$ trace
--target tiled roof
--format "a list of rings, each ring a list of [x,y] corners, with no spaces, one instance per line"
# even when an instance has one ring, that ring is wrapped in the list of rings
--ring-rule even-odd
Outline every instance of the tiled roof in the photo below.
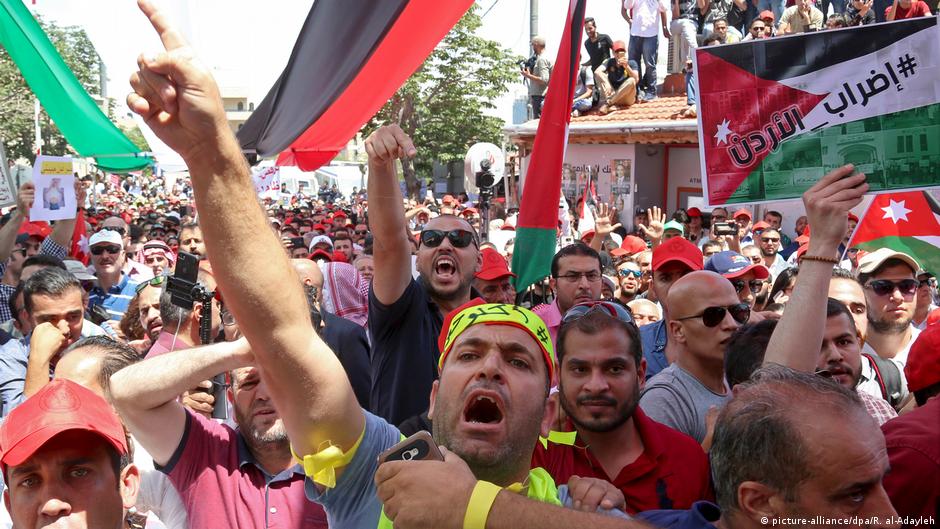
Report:
[[[636,122],[651,121],[661,121],[674,119],[679,122],[695,123],[695,118],[678,118],[677,114],[687,107],[685,95],[680,96],[661,96],[651,102],[637,103],[626,109],[611,112],[606,115],[600,115],[594,111],[587,115],[571,118],[571,124],[582,123]]]

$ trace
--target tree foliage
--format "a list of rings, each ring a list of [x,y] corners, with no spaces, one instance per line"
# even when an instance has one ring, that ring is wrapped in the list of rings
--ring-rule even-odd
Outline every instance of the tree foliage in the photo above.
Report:
[[[34,135],[34,96],[17,67],[5,49],[0,46],[0,136],[7,150],[8,157],[14,160],[21,157],[32,160],[35,154]],[[87,92],[92,95],[100,95],[99,57],[84,29],[72,26],[65,27],[38,19],[41,26],[67,65]],[[40,119],[44,154],[65,155],[72,153],[64,137],[45,112],[41,110]]]
[[[417,176],[429,177],[434,161],[445,163],[463,159],[469,146],[477,142],[500,143],[502,119],[484,114],[488,110],[495,108],[495,100],[506,92],[508,85],[519,75],[511,53],[496,42],[479,37],[475,33],[482,23],[475,4],[452,29],[421,66],[383,107],[364,128],[365,135],[383,124],[397,123],[413,140],[419,153],[413,163],[405,162],[403,168],[411,193],[417,193]]]

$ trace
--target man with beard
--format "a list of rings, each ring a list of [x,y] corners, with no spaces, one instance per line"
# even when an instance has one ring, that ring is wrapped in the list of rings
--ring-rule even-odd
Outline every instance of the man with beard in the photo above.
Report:
[[[903,371],[911,344],[915,341],[920,332],[912,323],[915,306],[915,296],[918,284],[915,274],[920,267],[911,256],[888,248],[883,248],[866,255],[859,262],[858,281],[864,286],[868,308],[869,327],[863,351],[892,361]],[[902,383],[902,400],[906,399],[908,394],[906,383]],[[818,228],[814,228],[814,238]]]
[[[180,227],[179,244],[180,251],[185,251],[195,255],[204,260],[208,259],[202,231],[199,224],[195,223],[188,223]]]
[[[137,441],[152,455],[154,462],[170,479],[182,498],[192,528],[229,527],[263,528],[273,526],[327,528],[326,518],[322,508],[304,498],[304,470],[293,458],[283,422],[272,402],[267,384],[262,380],[247,341],[242,339],[198,348],[174,351],[130,365],[111,376],[111,392],[114,404]],[[179,394],[222,372],[230,372],[231,384],[228,393],[235,415],[236,430],[202,416],[178,403]]]
[[[0,404],[4,416],[23,401],[31,381],[39,383],[36,388],[48,382],[49,373],[67,347],[81,338],[106,334],[103,329],[84,319],[83,289],[76,278],[61,268],[50,266],[37,271],[22,284],[23,305],[31,329],[27,336],[19,340],[10,340],[0,348]]]
[[[764,266],[770,271],[771,281],[774,281],[779,274],[788,267],[787,261],[778,252],[781,240],[781,236],[779,231],[772,228],[768,228],[754,236],[758,238],[758,242]]]
[[[104,229],[92,235],[89,241],[91,260],[98,282],[91,290],[89,294],[89,306],[99,305],[107,310],[110,320],[116,324],[123,316],[134,294],[139,281],[132,278],[123,271],[126,256],[121,236],[118,232],[108,229]]]
[[[429,220],[421,231],[416,261],[418,279],[411,275],[411,248],[405,224],[403,203],[395,165],[396,156],[414,155],[410,140],[397,125],[379,128],[372,136],[369,150],[370,176],[368,186],[370,201],[369,221],[374,240],[373,250],[374,274],[370,291],[368,328],[372,341],[373,388],[371,401],[376,414],[395,424],[426,411],[432,383],[437,377],[436,365],[440,354],[436,341],[446,314],[471,299],[471,284],[482,263],[477,235],[466,220],[453,215],[442,215]],[[398,152],[407,145],[411,152]]]
[[[738,327],[748,321],[751,309],[741,302],[729,281],[718,274],[707,271],[695,271],[681,278],[670,288],[666,303],[670,341],[679,353],[674,363],[649,380],[641,396],[640,405],[651,418],[690,436],[700,443],[704,443],[708,431],[706,417],[711,407],[719,408],[732,397],[724,376],[724,347]]]
[[[639,293],[640,285],[640,279],[642,275],[639,265],[632,261],[625,261],[618,266],[617,270],[619,285],[619,291],[618,300],[625,304],[634,300]]]
[[[708,461],[702,448],[691,438],[648,418],[637,405],[644,382],[645,361],[642,356],[638,330],[629,313],[615,303],[591,302],[575,305],[565,314],[557,344],[559,399],[568,419],[566,431],[576,431],[575,439],[557,440],[550,437],[547,445],[537,445],[533,460],[533,467],[544,467],[558,483],[567,482],[572,476],[593,477],[608,481],[621,490],[626,500],[626,509],[630,514],[653,509],[687,509],[696,501],[710,497]]]
[[[151,344],[156,342],[163,328],[163,323],[161,317],[160,306],[162,290],[162,284],[166,281],[165,276],[158,276],[153,279],[138,286],[137,291],[139,315],[140,324],[144,329]]]
[[[822,344],[821,352],[817,359],[816,372],[833,379],[844,387],[853,391],[857,391],[870,415],[881,425],[898,415],[884,399],[858,390],[862,376],[863,358],[861,354],[861,336],[847,307],[837,300],[829,298],[827,304],[827,315]]]
[[[551,304],[534,307],[532,311],[545,321],[553,343],[557,343],[557,337],[563,314],[577,303],[601,299],[602,281],[602,261],[596,250],[579,241],[564,247],[554,255],[551,266],[550,286],[555,293],[555,300]]]

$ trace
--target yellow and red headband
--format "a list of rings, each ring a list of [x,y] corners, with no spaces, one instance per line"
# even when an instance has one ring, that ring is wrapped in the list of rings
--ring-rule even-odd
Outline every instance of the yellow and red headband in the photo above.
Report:
[[[438,341],[438,345],[441,352],[439,362],[439,371],[443,366],[447,357],[458,337],[470,327],[477,324],[496,325],[506,325],[516,327],[528,333],[539,345],[548,371],[549,379],[553,381],[554,371],[554,352],[550,334],[547,327],[541,318],[529,310],[515,305],[492,303],[488,304],[480,298],[476,298],[449,313],[445,319]]]

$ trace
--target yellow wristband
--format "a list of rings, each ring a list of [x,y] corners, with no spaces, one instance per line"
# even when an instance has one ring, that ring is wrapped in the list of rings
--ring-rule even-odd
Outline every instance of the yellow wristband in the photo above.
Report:
[[[485,529],[489,512],[498,494],[503,489],[492,483],[484,481],[478,481],[473,490],[465,515],[463,529]]]

